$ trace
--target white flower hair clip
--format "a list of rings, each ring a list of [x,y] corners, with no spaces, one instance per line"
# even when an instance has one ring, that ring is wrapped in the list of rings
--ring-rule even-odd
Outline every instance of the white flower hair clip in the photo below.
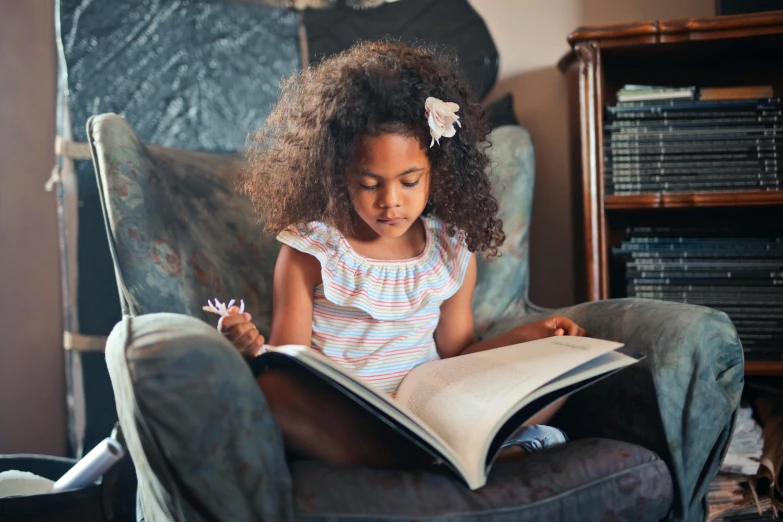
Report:
[[[432,140],[430,146],[431,148],[437,141],[438,145],[441,137],[452,138],[456,133],[454,123],[461,127],[459,120],[459,116],[455,114],[459,109],[459,105],[452,102],[445,102],[433,97],[428,97],[425,101],[425,112],[430,129]]]

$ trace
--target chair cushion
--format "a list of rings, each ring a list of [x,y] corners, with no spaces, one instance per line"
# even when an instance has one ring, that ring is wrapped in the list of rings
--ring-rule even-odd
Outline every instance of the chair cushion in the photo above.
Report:
[[[305,521],[388,521],[417,520],[502,522],[537,521],[609,520],[656,521],[665,517],[672,503],[672,483],[667,467],[654,453],[632,444],[604,439],[588,439],[569,443],[559,448],[532,455],[516,462],[493,466],[486,486],[472,493],[449,473],[439,474],[420,472],[376,470],[363,467],[340,466],[311,461],[291,463],[297,519]]]

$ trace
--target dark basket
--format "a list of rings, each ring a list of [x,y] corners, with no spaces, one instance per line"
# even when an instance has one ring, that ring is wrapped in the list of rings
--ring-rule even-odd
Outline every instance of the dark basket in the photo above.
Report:
[[[4,498],[0,498],[0,522],[128,522],[135,520],[134,509],[135,483],[121,485],[126,481],[117,479],[128,472],[127,468],[133,466],[127,456],[101,479],[87,487],[55,493]],[[0,455],[0,472],[14,469],[29,472],[55,481],[67,472],[75,463],[75,459],[41,455],[21,455]],[[127,487],[131,487],[130,491],[122,491]]]

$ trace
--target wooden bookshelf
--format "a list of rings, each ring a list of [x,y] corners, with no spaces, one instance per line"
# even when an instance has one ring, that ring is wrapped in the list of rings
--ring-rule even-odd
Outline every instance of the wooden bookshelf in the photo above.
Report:
[[[777,97],[783,96],[783,11],[694,19],[647,21],[622,25],[578,28],[567,37],[572,50],[557,65],[565,76],[569,87],[570,141],[574,214],[576,282],[579,300],[597,300],[624,296],[624,286],[613,279],[619,279],[611,257],[611,249],[619,243],[623,230],[629,226],[675,226],[682,223],[707,226],[722,220],[741,227],[783,222],[783,191],[694,192],[629,195],[606,195],[604,185],[604,114],[607,107],[616,103],[616,92],[625,84],[654,85],[693,85],[699,87],[758,85],[771,85]],[[783,362],[746,362],[747,375],[783,375]]]

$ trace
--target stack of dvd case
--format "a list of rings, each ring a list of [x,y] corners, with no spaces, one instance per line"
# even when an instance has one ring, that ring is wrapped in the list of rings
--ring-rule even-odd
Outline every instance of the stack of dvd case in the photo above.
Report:
[[[631,297],[650,298],[708,306],[726,312],[736,327],[748,360],[783,360],[783,228],[750,231],[738,229],[642,227],[627,228],[624,241],[612,253],[625,269],[627,295]]]
[[[779,98],[761,99],[701,100],[680,99],[631,101],[620,102],[607,108],[604,127],[605,191],[606,195],[632,195],[652,193],[670,193],[780,190],[783,162],[778,163],[778,152],[783,152],[783,101]]]

